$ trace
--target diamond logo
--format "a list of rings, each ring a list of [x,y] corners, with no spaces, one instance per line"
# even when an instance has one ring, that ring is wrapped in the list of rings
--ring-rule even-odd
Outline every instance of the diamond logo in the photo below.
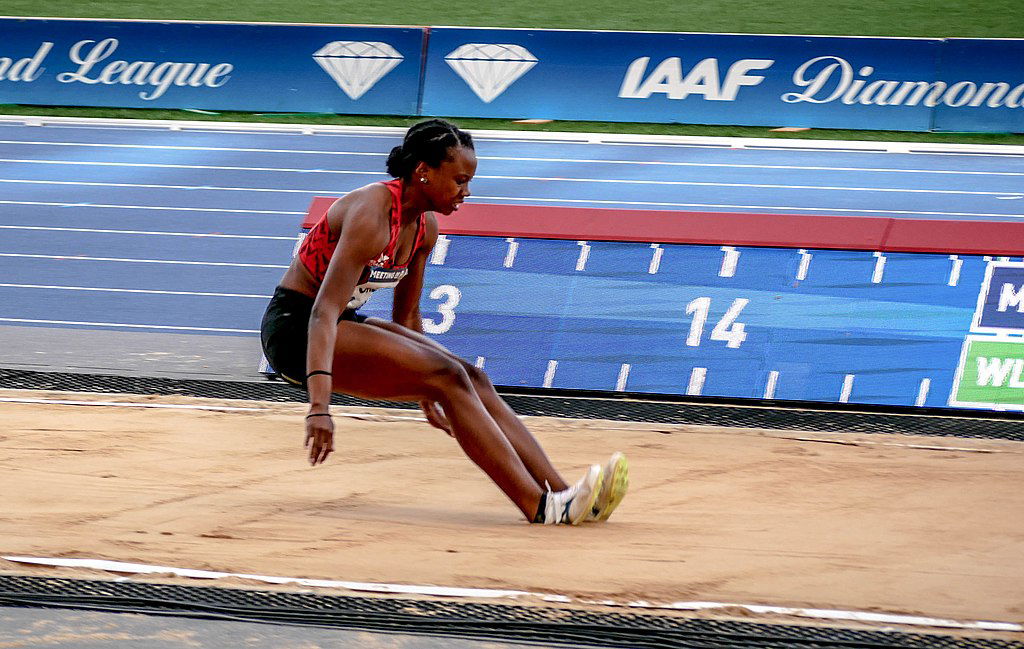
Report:
[[[499,96],[513,83],[533,67],[538,61],[528,50],[521,46],[513,44],[485,44],[469,43],[461,46],[451,52],[445,57],[445,61],[470,87],[483,102],[489,103]]]
[[[359,41],[335,41],[325,45],[313,55],[314,60],[328,73],[345,93],[353,100],[357,100],[405,58],[389,44],[381,42]]]

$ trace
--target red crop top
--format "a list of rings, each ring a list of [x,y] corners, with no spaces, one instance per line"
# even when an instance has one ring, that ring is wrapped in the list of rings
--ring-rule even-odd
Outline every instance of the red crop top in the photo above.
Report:
[[[368,260],[346,308],[357,309],[369,299],[373,292],[381,288],[394,287],[408,272],[408,266],[424,238],[425,226],[425,213],[420,215],[417,223],[415,240],[408,257],[403,264],[397,264],[394,258],[401,228],[401,201],[402,179],[383,182],[393,196],[390,214],[390,238],[385,248],[375,257]],[[341,233],[332,234],[326,213],[313,227],[301,243],[298,252],[298,257],[317,283],[322,283]]]

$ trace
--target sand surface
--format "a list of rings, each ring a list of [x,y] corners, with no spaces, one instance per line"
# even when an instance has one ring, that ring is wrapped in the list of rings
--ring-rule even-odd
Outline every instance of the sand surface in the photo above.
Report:
[[[541,418],[525,419],[567,478],[574,481],[587,463],[602,461],[612,450],[624,450],[632,464],[632,491],[609,523],[577,526],[531,526],[446,435],[413,418],[418,411],[335,409],[358,417],[337,417],[336,454],[323,467],[309,468],[301,446],[303,405],[110,395],[0,391],[0,397],[52,398],[258,408],[235,411],[0,403],[0,555],[97,558],[220,571],[373,582],[512,589],[585,597],[668,602],[692,600],[892,612],[970,620],[1024,621],[1024,444],[1002,441],[883,435],[831,434]],[[19,564],[0,562],[0,572],[39,573]]]

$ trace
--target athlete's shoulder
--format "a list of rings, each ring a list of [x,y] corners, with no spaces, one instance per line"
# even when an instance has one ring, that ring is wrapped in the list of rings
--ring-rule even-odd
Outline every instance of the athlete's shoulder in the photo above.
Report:
[[[329,210],[328,215],[346,215],[353,212],[366,213],[387,213],[391,209],[392,195],[387,186],[382,183],[372,183],[351,191],[333,204]]]
[[[341,231],[346,239],[353,237],[364,240],[373,247],[386,245],[390,236],[389,217],[391,206],[391,196],[387,187],[380,183],[375,183],[355,189],[334,203],[328,211],[328,218],[331,223],[332,231],[336,228]]]

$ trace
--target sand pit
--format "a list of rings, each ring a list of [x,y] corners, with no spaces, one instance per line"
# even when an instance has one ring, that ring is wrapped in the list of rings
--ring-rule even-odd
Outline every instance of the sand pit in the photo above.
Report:
[[[512,589],[599,599],[669,602],[695,600],[890,612],[971,620],[1024,622],[1024,444],[1004,441],[880,435],[828,434],[541,418],[526,419],[561,471],[574,480],[586,463],[603,460],[612,450],[623,450],[632,462],[632,492],[609,523],[570,527],[531,526],[447,436],[416,420],[416,410],[335,409],[355,417],[337,417],[336,455],[316,469],[304,462],[300,404],[6,391],[0,397],[70,399],[242,408],[234,411],[0,402],[0,555],[98,558],[219,571],[373,582]],[[51,571],[3,562],[0,571],[47,574]]]

